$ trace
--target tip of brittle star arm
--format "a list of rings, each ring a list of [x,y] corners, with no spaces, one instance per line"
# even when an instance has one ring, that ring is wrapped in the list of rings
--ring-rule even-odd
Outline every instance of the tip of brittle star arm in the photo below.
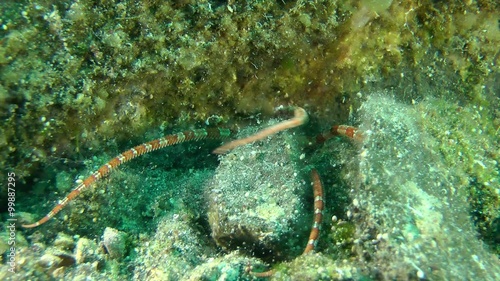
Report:
[[[38,221],[32,224],[22,224],[21,226],[24,228],[34,228],[43,224],[48,221],[51,217],[47,216],[44,217]]]
[[[22,224],[21,226],[24,228],[34,228],[40,225],[42,223],[37,222],[36,223],[30,224]]]
[[[297,118],[298,119],[300,123],[299,125],[301,125],[307,122],[309,118],[308,114],[307,113],[303,108],[299,107],[297,107],[294,112],[295,118]]]
[[[34,224],[24,225],[26,224],[20,225],[24,228],[33,228],[38,226],[35,222]]]
[[[224,148],[226,147],[223,146],[219,147],[211,152],[214,154],[224,154],[228,152],[228,151],[229,150]]]

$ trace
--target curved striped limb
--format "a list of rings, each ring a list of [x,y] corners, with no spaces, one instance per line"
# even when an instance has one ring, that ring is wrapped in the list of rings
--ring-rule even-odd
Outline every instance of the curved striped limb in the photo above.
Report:
[[[42,225],[53,217],[65,207],[69,202],[77,197],[83,190],[87,189],[100,179],[105,177],[114,169],[122,164],[142,155],[165,147],[170,146],[189,141],[194,141],[206,139],[224,139],[230,136],[233,133],[228,129],[199,129],[197,130],[191,130],[169,135],[163,137],[137,146],[121,153],[102,166],[79,184],[64,198],[44,217],[38,221],[32,224],[25,224],[21,227],[28,228],[33,228]]]
[[[319,237],[320,231],[320,227],[322,220],[323,216],[324,204],[324,195],[322,184],[319,175],[315,168],[311,172],[311,176],[313,189],[314,199],[314,214],[313,225],[310,233],[308,242],[304,250],[303,254],[313,251],[316,246]]]
[[[311,172],[311,176],[314,198],[314,214],[313,223],[309,237],[308,241],[304,250],[303,254],[307,254],[315,249],[320,232],[320,226],[322,222],[324,206],[324,198],[323,200],[324,193],[322,184],[319,175],[315,168]],[[263,272],[256,272],[250,271],[250,274],[256,277],[271,277],[274,273],[273,269]]]
[[[284,130],[302,125],[308,121],[308,114],[303,108],[297,107],[294,111],[294,117],[259,131],[255,134],[245,138],[235,140],[225,144],[219,147],[212,152],[218,154],[224,154],[237,147],[245,145],[260,140]]]

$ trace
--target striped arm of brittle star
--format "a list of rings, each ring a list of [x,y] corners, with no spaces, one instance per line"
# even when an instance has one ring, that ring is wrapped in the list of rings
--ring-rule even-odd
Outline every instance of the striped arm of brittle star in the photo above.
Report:
[[[165,147],[170,146],[189,141],[194,141],[211,138],[212,139],[224,139],[230,136],[233,133],[228,129],[219,129],[203,129],[191,130],[169,135],[163,137],[137,146],[121,153],[102,166],[79,184],[64,198],[44,217],[38,221],[32,224],[23,224],[22,227],[27,228],[33,228],[45,223],[63,209],[69,202],[75,198],[84,190],[92,186],[95,182],[109,174],[114,169],[122,164],[142,155]]]
[[[311,172],[311,177],[313,190],[314,200],[314,214],[313,223],[309,237],[308,241],[304,250],[303,254],[309,253],[315,249],[320,232],[320,226],[322,222],[324,206],[323,194],[323,187],[319,175],[315,168]],[[256,277],[271,277],[274,273],[273,269],[263,272],[256,272],[250,271],[250,275],[251,274]]]
[[[213,153],[218,154],[224,154],[237,147],[252,143],[256,141],[277,133],[281,131],[299,126],[307,122],[308,118],[307,112],[303,108],[297,107],[294,111],[294,117],[288,120],[286,120],[275,125],[266,128],[260,131],[255,134],[245,138],[235,140],[221,146],[214,150]]]
[[[346,125],[334,125],[336,126],[332,126],[330,130],[324,133],[320,134],[316,137],[316,143],[320,144],[331,138],[335,136],[345,136],[359,142],[363,141],[364,137],[363,133],[355,127],[350,126]]]
[[[319,175],[314,168],[311,172],[311,176],[313,189],[314,199],[314,214],[313,225],[310,233],[308,242],[304,250],[303,254],[313,251],[316,246],[319,237],[320,231],[320,226],[323,218],[324,200],[323,189],[321,181]]]

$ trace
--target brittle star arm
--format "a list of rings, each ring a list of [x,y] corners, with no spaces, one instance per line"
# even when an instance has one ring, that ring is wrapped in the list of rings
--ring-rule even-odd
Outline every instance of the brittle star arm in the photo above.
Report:
[[[212,152],[218,154],[224,154],[233,149],[237,147],[245,145],[265,138],[269,136],[277,133],[281,131],[299,126],[307,122],[308,118],[307,112],[303,108],[297,107],[294,111],[294,117],[288,120],[286,120],[275,125],[266,128],[260,131],[255,134],[245,138],[235,140],[225,144],[219,147]]]
[[[32,224],[23,224],[22,227],[27,228],[33,228],[45,223],[53,217],[65,207],[68,203],[79,195],[83,190],[87,189],[100,179],[105,177],[114,169],[122,164],[142,155],[165,147],[170,146],[189,141],[195,141],[209,138],[214,139],[224,139],[230,136],[233,133],[228,129],[215,128],[217,129],[203,129],[191,130],[169,135],[163,137],[137,146],[121,153],[102,166],[88,177],[75,188],[64,198],[44,217],[38,221]]]
[[[308,242],[304,250],[303,255],[313,250],[316,246],[320,231],[320,226],[323,218],[324,200],[323,189],[321,181],[319,175],[314,168],[311,172],[311,176],[313,189],[314,199],[314,214],[313,225],[310,233]]]

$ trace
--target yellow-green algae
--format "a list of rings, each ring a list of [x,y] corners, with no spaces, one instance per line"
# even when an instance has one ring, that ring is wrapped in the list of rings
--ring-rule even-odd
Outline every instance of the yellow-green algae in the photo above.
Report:
[[[498,247],[498,137],[500,122],[498,95],[500,33],[498,23],[500,7],[497,1],[470,1],[451,3],[436,1],[383,1],[380,6],[373,1],[215,1],[159,1],[58,1],[26,1],[19,3],[6,2],[0,5],[0,98],[2,124],[0,128],[0,165],[16,172],[20,188],[29,190],[32,185],[37,198],[36,214],[52,207],[44,202],[62,197],[64,193],[48,196],[55,188],[54,177],[61,171],[69,171],[69,176],[58,181],[72,183],[76,175],[86,175],[121,150],[160,135],[165,127],[170,131],[191,125],[203,126],[208,118],[215,115],[221,120],[242,123],[247,116],[260,112],[269,113],[274,106],[290,103],[305,106],[321,127],[354,120],[352,116],[366,94],[380,88],[392,88],[391,94],[408,103],[417,103],[430,94],[438,98],[434,105],[421,109],[440,122],[421,122],[450,166],[462,171],[479,232],[492,247]],[[121,213],[133,205],[140,206],[144,202],[132,197],[142,186],[133,174],[119,173],[110,181],[118,187],[108,189],[114,194],[105,194],[103,190],[85,195],[91,203],[79,202],[71,214],[62,214],[70,224],[70,233],[80,233],[79,224],[85,220],[83,233],[100,235],[106,225],[116,227]],[[169,207],[182,209],[182,202],[163,203],[160,199],[142,211],[142,217],[160,217]],[[144,192],[141,200],[151,200],[160,194]],[[124,221],[125,228],[134,228],[135,223],[140,230],[139,221]],[[47,229],[53,237],[63,226]],[[179,198],[178,190],[163,198]],[[146,169],[153,162],[146,160],[140,164]],[[120,188],[125,188],[126,198],[121,198]],[[462,160],[454,163],[455,152]]]

